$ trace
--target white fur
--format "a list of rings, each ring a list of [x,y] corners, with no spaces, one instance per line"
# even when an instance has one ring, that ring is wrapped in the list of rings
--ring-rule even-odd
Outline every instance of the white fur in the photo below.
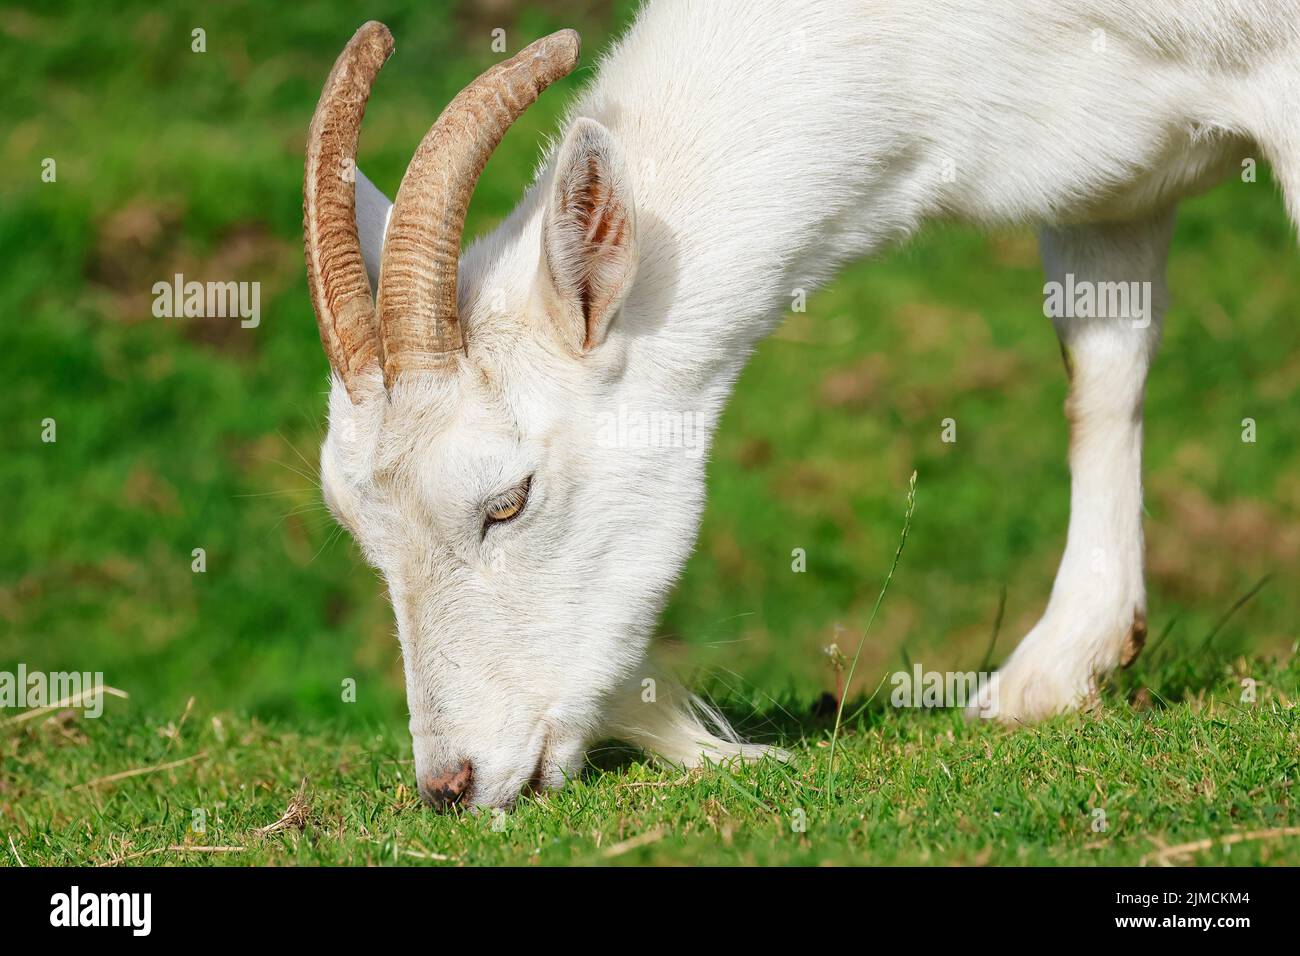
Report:
[[[1040,224],[1047,276],[1154,283],[1160,301],[1149,327],[1137,329],[1130,316],[1055,322],[1072,367],[1072,512],[1067,547],[1046,613],[999,673],[998,716],[1033,719],[1081,704],[1119,660],[1136,615],[1145,612],[1140,515],[1141,400],[1163,313],[1163,263],[1176,202],[1223,179],[1247,156],[1271,160],[1294,218],[1300,218],[1300,19],[1290,0],[1203,0],[1199,3],[1106,0],[764,0],[656,0],[608,54],[565,125],[582,136],[562,136],[512,216],[462,256],[459,296],[469,351],[454,375],[413,375],[356,408],[335,380],[321,471],[328,501],[390,584],[406,669],[417,775],[437,773],[465,758],[474,762],[473,803],[509,805],[537,768],[549,786],[578,770],[584,748],[600,734],[621,734],[677,762],[751,754],[717,720],[698,720],[675,688],[643,703],[644,654],[659,611],[693,545],[704,497],[704,456],[673,447],[606,447],[597,440],[602,415],[625,410],[693,414],[710,434],[752,346],[778,323],[796,294],[828,280],[840,264],[904,239],[929,220]],[[610,177],[635,229],[626,248],[553,255],[564,276],[547,276],[542,233],[555,185],[589,158]],[[561,290],[583,268],[634,276],[586,349]],[[484,500],[533,474],[531,500],[517,521],[480,534]],[[358,179],[358,217],[368,262],[377,261],[388,202]]]

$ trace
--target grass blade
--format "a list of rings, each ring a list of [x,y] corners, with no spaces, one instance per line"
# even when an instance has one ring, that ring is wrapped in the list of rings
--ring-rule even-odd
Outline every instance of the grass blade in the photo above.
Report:
[[[878,595],[871,614],[857,646],[845,680],[845,690],[839,701],[831,742],[827,775],[827,798],[830,802],[834,796],[834,776],[836,747],[842,721],[844,708],[863,646],[889,587],[899,563],[908,535],[915,508],[917,475],[914,470],[909,481],[909,489],[907,499],[907,507],[899,543],[886,578]]]

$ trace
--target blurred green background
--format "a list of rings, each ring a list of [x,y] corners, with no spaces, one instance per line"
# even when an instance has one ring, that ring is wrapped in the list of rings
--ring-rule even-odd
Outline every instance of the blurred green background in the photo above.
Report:
[[[300,722],[403,726],[405,709],[394,624],[380,583],[321,508],[313,474],[323,424],[326,371],[306,290],[301,247],[301,175],[306,126],[333,57],[364,18],[383,19],[397,36],[397,53],[379,77],[363,131],[360,166],[391,196],[414,146],[448,98],[492,61],[492,30],[505,28],[509,52],[563,25],[582,30],[587,67],[546,94],[505,139],[476,192],[468,231],[481,234],[503,218],[531,176],[544,138],[608,40],[631,20],[633,1],[425,0],[417,4],[187,4],[60,2],[8,5],[0,18],[3,179],[0,183],[0,408],[0,669],[97,670],[132,698],[107,707],[174,715],[192,695],[205,708]],[[822,647],[854,645],[896,544],[908,474],[919,471],[918,506],[904,562],[862,658],[862,685],[906,656],[935,668],[980,663],[1004,587],[1007,612],[994,658],[1003,657],[1042,611],[1064,540],[1068,508],[1063,368],[1041,301],[1035,238],[1026,228],[986,234],[945,226],[876,261],[852,266],[759,349],[720,428],[702,537],[661,626],[703,684],[760,714],[770,698],[811,700],[834,683]],[[1170,268],[1174,302],[1147,399],[1147,526],[1151,628],[1189,656],[1233,602],[1266,573],[1274,578],[1214,639],[1230,650],[1271,655],[1295,642],[1300,558],[1299,253],[1267,169],[1256,183],[1231,182],[1183,207]],[[150,286],[180,271],[187,279],[261,282],[261,326],[243,330],[236,319],[155,319]],[[340,681],[357,679],[357,703],[341,704]],[[791,573],[791,549],[806,549],[807,573]],[[940,441],[942,419],[957,420],[957,443]],[[1240,440],[1245,417],[1257,421],[1258,442]],[[193,548],[206,549],[206,573],[191,571]],[[56,420],[57,442],[41,441],[44,419]],[[193,29],[205,30],[206,53],[191,51]],[[42,182],[44,159],[57,161],[57,181]]]

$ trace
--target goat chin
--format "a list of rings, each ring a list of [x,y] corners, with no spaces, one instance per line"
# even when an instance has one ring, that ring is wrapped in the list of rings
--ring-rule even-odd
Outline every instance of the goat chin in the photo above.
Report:
[[[725,716],[714,706],[659,670],[655,670],[649,678],[654,693],[645,692],[647,678],[638,678],[636,691],[619,694],[603,728],[604,735],[622,740],[640,747],[659,762],[689,769],[702,766],[707,762],[720,763],[735,761],[750,762],[766,757],[785,761],[788,755],[779,748],[742,741]]]

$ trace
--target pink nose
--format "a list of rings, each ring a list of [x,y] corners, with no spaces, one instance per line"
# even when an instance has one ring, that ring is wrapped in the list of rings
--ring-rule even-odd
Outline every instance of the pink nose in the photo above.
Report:
[[[473,769],[470,761],[464,759],[458,767],[451,767],[441,774],[428,776],[419,780],[419,789],[422,799],[429,805],[437,809],[445,809],[459,802],[464,795],[469,790],[473,775]]]

